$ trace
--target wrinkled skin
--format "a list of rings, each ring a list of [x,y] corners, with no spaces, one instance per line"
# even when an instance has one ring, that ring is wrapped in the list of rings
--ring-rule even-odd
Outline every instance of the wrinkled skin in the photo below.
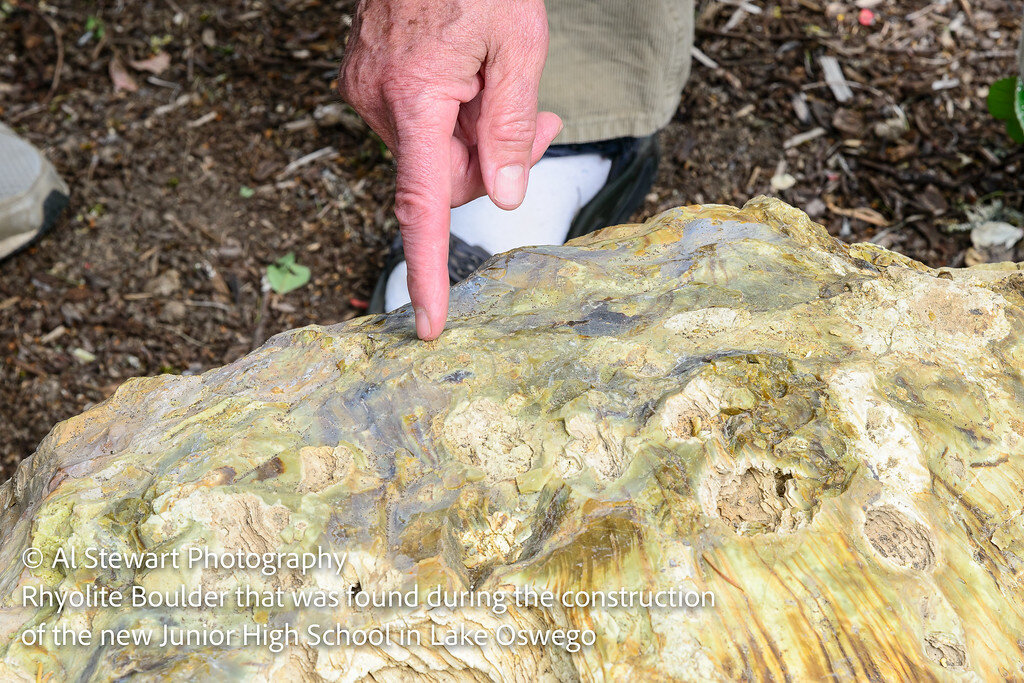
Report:
[[[360,4],[339,79],[341,94],[382,138],[398,161],[395,210],[402,232],[417,333],[423,339],[434,339],[442,332],[447,315],[448,291],[447,257],[450,209],[487,193],[498,207],[514,210],[524,198],[529,168],[539,159],[561,128],[559,117],[549,112],[537,113],[539,82],[547,51],[547,22],[542,0],[363,0]]]

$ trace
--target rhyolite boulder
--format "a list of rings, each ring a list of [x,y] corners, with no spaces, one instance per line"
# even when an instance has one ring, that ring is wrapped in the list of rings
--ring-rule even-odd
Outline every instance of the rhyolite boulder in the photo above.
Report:
[[[532,247],[498,256],[453,290],[449,328],[431,344],[414,338],[410,311],[283,333],[236,363],[193,377],[162,376],[127,381],[109,400],[57,426],[0,492],[0,680],[28,680],[50,673],[54,680],[530,680],[996,680],[1024,678],[1024,272],[1015,264],[939,271],[869,244],[845,246],[789,205],[760,197],[742,209],[716,206],[676,208],[642,224],[614,227],[560,247]],[[224,592],[238,588],[339,591],[341,595],[432,589],[498,593],[528,586],[554,593],[680,589],[714,599],[692,608],[511,607],[501,614],[487,607],[199,608],[38,608],[23,604],[26,587],[67,593],[93,587],[126,592],[134,585],[156,592],[183,585]],[[420,632],[421,644],[351,647],[291,643],[276,653],[266,646],[25,645],[23,634],[42,623],[81,630],[203,629],[321,625]],[[348,552],[343,568],[271,573],[223,569],[70,569],[52,564],[70,549],[162,553],[200,547],[221,553]],[[495,636],[502,624],[523,633],[593,631],[596,642],[579,648],[497,644]],[[462,626],[492,635],[487,643],[450,646],[429,642],[430,627],[443,634]],[[39,548],[44,566],[28,569],[20,558],[27,548]]]

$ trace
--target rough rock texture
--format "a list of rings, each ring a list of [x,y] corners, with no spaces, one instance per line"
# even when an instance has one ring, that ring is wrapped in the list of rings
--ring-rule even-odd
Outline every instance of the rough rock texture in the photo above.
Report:
[[[454,291],[450,329],[434,344],[413,339],[409,312],[282,334],[240,361],[197,377],[160,377],[128,381],[108,402],[57,426],[0,492],[0,680],[34,680],[38,671],[55,672],[59,681],[212,676],[264,680],[397,680],[415,673],[441,680],[747,679],[991,680],[1024,677],[1024,384],[1024,272],[1015,265],[936,271],[871,245],[843,246],[793,208],[761,198],[741,210],[722,206],[680,208],[642,225],[615,227],[563,247],[525,249],[497,257]],[[500,616],[485,607],[306,611],[247,609],[85,609],[63,613],[20,606],[25,585],[72,591],[90,584],[123,589],[133,584],[151,587],[322,587],[356,591],[494,590],[527,585],[559,592],[682,587],[714,594],[715,605],[691,609],[514,608]],[[276,655],[264,647],[33,647],[18,642],[19,634],[44,620],[93,628],[305,623],[313,619],[355,627],[443,627],[594,628],[597,643],[572,654],[561,647],[433,646],[341,648],[291,646]],[[61,548],[164,551],[201,545],[224,551],[301,551],[320,547],[350,554],[343,572],[248,574],[222,570],[27,570],[18,557],[31,545],[50,558]]]

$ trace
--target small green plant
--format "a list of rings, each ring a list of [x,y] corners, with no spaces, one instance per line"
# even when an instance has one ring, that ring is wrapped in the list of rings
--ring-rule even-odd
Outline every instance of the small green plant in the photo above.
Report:
[[[87,35],[91,34],[90,39],[94,36],[97,40],[102,40],[105,34],[105,24],[100,18],[94,15],[89,15],[86,20],[85,29]]]
[[[154,35],[149,37],[149,44],[151,52],[156,53],[158,52],[172,42],[173,38],[170,34],[165,34],[161,36]]]
[[[995,118],[1006,122],[1007,132],[1014,141],[1024,144],[1024,82],[1018,77],[1010,77],[999,80],[991,86],[987,100],[989,111]]]
[[[308,283],[311,276],[310,268],[296,263],[295,254],[290,252],[267,266],[266,271],[267,281],[274,292],[282,295],[292,291]]]

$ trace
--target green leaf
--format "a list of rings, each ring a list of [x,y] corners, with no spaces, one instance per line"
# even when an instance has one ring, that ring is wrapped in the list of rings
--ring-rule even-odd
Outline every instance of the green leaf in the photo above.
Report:
[[[292,291],[308,283],[312,274],[309,268],[296,263],[294,253],[289,253],[267,266],[266,273],[267,279],[273,291],[282,295]]]
[[[90,32],[98,39],[102,39],[105,32],[105,26],[103,21],[94,15],[89,15],[86,20],[85,28],[86,32]]]
[[[1007,121],[1007,132],[1011,139],[1018,143],[1024,144],[1024,126],[1018,120]]]
[[[1016,96],[1014,100],[1014,110],[1018,131],[1024,130],[1024,80],[1018,79],[1016,90]],[[1024,140],[1015,137],[1014,139],[1024,144]]]
[[[999,80],[991,86],[988,98],[988,107],[990,112],[996,119],[1005,121],[1008,135],[1016,142],[1024,144],[1024,80],[1014,77]]]
[[[255,190],[248,186],[242,185],[239,191],[240,196],[245,199],[248,199],[254,196]]]
[[[1008,120],[1014,118],[1015,100],[1018,82],[1016,76],[999,80],[991,86],[987,100],[989,111],[994,117],[1000,120]]]

